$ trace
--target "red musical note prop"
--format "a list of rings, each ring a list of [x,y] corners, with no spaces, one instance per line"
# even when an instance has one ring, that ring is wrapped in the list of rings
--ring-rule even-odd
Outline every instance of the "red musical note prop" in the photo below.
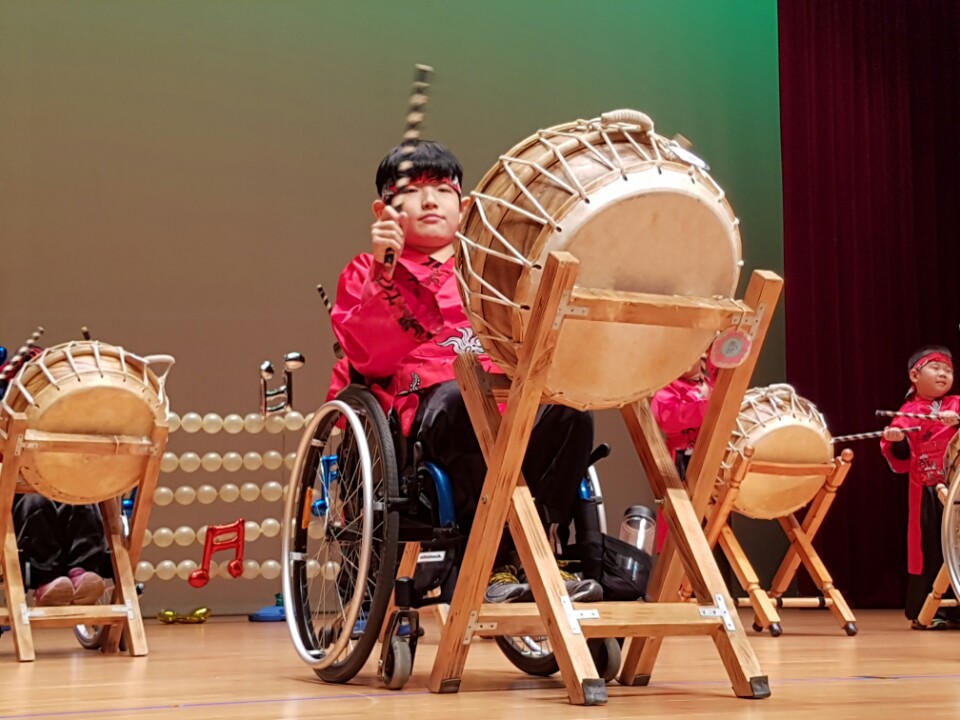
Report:
[[[244,518],[228,524],[209,526],[206,533],[203,559],[200,567],[189,575],[189,584],[197,589],[206,585],[210,578],[210,563],[212,554],[217,551],[233,549],[236,551],[235,559],[230,560],[227,567],[230,575],[235,578],[240,576],[243,571],[243,554],[245,530]]]

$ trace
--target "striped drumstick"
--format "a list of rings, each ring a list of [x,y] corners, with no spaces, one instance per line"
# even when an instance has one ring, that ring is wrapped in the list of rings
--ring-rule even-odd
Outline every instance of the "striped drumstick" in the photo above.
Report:
[[[924,414],[922,413],[913,413],[896,411],[878,410],[875,413],[877,417],[901,417],[925,420],[940,420],[941,416],[937,413]]]
[[[17,352],[6,364],[0,372],[0,381],[7,381],[14,376],[26,359],[32,348],[36,346],[37,342],[45,330],[42,326],[36,329],[28,340],[19,348]]]
[[[874,431],[834,437],[831,441],[833,443],[841,443],[867,439],[873,439],[880,438],[884,435],[884,430]],[[921,429],[918,427],[909,427],[905,428],[898,428],[905,433],[914,432]]]
[[[321,284],[317,284],[316,288],[327,311],[332,315],[333,305]],[[345,357],[339,342],[335,339],[333,346],[334,355],[339,359]]]
[[[402,201],[402,193],[412,180],[411,173],[414,163],[408,158],[414,152],[416,143],[420,136],[420,129],[425,116],[424,112],[428,99],[428,93],[433,67],[417,64],[415,68],[415,76],[409,101],[401,153],[403,157],[398,167],[398,177],[396,183],[396,192],[391,200],[391,206],[398,211]],[[384,256],[385,276],[392,277],[393,269],[396,259],[394,251],[388,249]]]

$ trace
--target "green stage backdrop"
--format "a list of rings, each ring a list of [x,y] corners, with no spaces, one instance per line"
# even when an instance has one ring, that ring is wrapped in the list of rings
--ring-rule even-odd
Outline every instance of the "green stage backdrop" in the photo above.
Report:
[[[465,164],[468,188],[511,146],[540,128],[622,107],[644,110],[665,136],[683,132],[708,162],[741,219],[746,267],[783,270],[776,4],[773,0],[617,0],[533,2],[529,0],[296,2],[3,1],[0,10],[0,343],[16,347],[37,323],[46,325],[48,342],[64,341],[88,324],[96,336],[142,353],[167,352],[178,357],[169,388],[176,411],[249,413],[257,408],[257,365],[298,348],[309,360],[298,376],[297,404],[304,412],[322,399],[333,357],[328,322],[313,287],[319,281],[331,288],[347,259],[367,247],[374,170],[382,154],[400,140],[414,63],[428,63],[437,68],[424,133],[451,146]],[[629,502],[649,501],[649,491],[617,418],[604,416],[598,434],[615,445],[603,473],[612,521]],[[152,583],[144,600],[152,607],[194,591],[187,601],[224,610],[259,607],[279,585],[260,581],[236,587],[219,580],[198,593],[179,582]],[[279,504],[157,507],[153,527],[281,516]],[[764,351],[758,384],[783,379],[782,323],[779,319]],[[239,439],[179,434],[171,449],[220,452],[243,445]],[[160,478],[165,485],[262,481],[282,475],[263,471],[234,477],[175,474]],[[200,547],[147,548],[147,560],[200,558]],[[252,558],[279,557],[277,541],[259,540],[247,549]],[[243,440],[250,447],[268,447],[262,436]],[[288,452],[296,437],[281,441]]]

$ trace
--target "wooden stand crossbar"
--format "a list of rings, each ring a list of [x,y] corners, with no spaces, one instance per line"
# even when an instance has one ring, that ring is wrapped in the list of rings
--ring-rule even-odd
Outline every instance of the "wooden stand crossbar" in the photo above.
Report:
[[[12,628],[17,656],[20,661],[35,660],[32,626],[69,626],[91,624],[109,626],[101,649],[109,654],[118,652],[122,635],[132,656],[146,655],[148,651],[134,578],[134,568],[139,561],[168,432],[167,425],[155,421],[150,437],[81,435],[42,432],[27,428],[27,417],[21,413],[8,414],[0,409],[0,447],[4,461],[0,469],[0,535],[3,539],[2,564],[6,608],[0,610],[0,621],[8,622]],[[107,542],[111,551],[114,574],[114,588],[111,604],[57,607],[29,607],[21,573],[12,512],[15,493],[35,492],[34,488],[20,478],[20,467],[31,461],[35,453],[52,452],[104,456],[143,455],[143,469],[131,518],[129,537],[124,538],[118,497],[99,502]]]
[[[482,371],[475,356],[461,355],[455,365],[458,382],[487,463],[488,470],[457,584],[428,685],[433,692],[457,692],[473,635],[548,635],[571,703],[589,705],[607,702],[606,686],[597,673],[586,643],[586,637],[632,637],[620,682],[646,685],[656,654],[647,652],[643,677],[637,671],[644,638],[657,643],[665,636],[702,634],[713,638],[737,697],[760,698],[770,695],[768,683],[748,642],[700,525],[705,507],[698,513],[680,479],[646,400],[621,409],[657,498],[662,498],[674,553],[656,569],[662,587],[665,573],[674,577],[673,601],[683,573],[691,578],[698,603],[665,602],[665,591],[657,604],[611,602],[579,605],[570,601],[530,493],[521,476],[521,466],[563,322],[637,322],[687,327],[719,326],[734,317],[753,323],[754,353],[742,366],[721,373],[701,439],[723,436],[706,464],[701,449],[699,471],[714,478],[773,312],[783,282],[774,273],[755,272],[745,304],[726,302],[656,296],[618,294],[614,297],[573,288],[578,262],[568,253],[549,254],[511,384],[503,417],[498,413],[493,380]],[[505,523],[509,526],[535,599],[535,604],[483,604],[483,595]],[[586,310],[573,314],[568,311],[573,303]]]
[[[946,564],[943,564],[934,582],[933,587],[922,607],[917,619],[921,625],[929,626],[932,622],[937,611],[941,607],[958,607],[958,602],[955,598],[944,599],[943,595],[950,589],[951,582]],[[942,504],[946,503],[948,488],[942,484],[937,487],[938,498]]]
[[[721,485],[718,496],[711,507],[705,533],[711,549],[719,542],[741,586],[749,595],[737,605],[750,605],[755,611],[754,630],[768,629],[777,637],[781,632],[781,620],[777,607],[828,607],[848,635],[856,634],[856,619],[813,546],[812,542],[836,496],[837,491],[848,473],[854,453],[847,448],[831,462],[816,464],[789,464],[753,461],[753,447],[748,447],[735,459],[727,481]],[[809,507],[802,524],[792,512],[777,519],[790,541],[790,546],[774,578],[769,593],[763,590],[758,577],[731,527],[730,518],[743,481],[748,475],[793,476],[823,475],[825,480]],[[784,598],[802,562],[823,598]]]

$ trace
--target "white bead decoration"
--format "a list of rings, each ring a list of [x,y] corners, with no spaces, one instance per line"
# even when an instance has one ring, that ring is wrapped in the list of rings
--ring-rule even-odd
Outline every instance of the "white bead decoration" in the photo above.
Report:
[[[248,451],[243,458],[243,465],[248,470],[254,471],[259,470],[263,463],[263,459],[260,453],[253,451]]]
[[[258,413],[250,413],[244,417],[244,429],[249,433],[258,433],[262,431],[264,427],[264,417]]]
[[[164,548],[168,547],[173,543],[174,537],[173,531],[167,527],[160,527],[153,531],[152,541],[157,547]]]
[[[222,464],[223,469],[229,472],[237,472],[243,465],[243,458],[238,452],[230,451],[223,455]]]
[[[205,505],[213,503],[217,499],[218,495],[217,489],[213,486],[208,484],[202,484],[197,489],[197,502]]]
[[[321,574],[324,579],[330,581],[336,580],[337,577],[340,571],[340,564],[332,560],[328,560],[323,565],[321,569]],[[309,574],[309,567],[308,569],[308,576]]]
[[[147,547],[152,541],[152,532],[150,529],[146,529],[144,533],[144,537],[142,547]]]
[[[260,488],[256,483],[250,482],[245,482],[240,487],[240,495],[241,499],[247,502],[252,502],[257,500],[260,495]]]
[[[232,413],[223,418],[223,427],[224,431],[230,434],[237,434],[243,431],[244,427],[244,419],[240,414]]]
[[[202,429],[209,434],[216,434],[223,428],[223,420],[217,413],[209,413],[204,415],[202,421]]]
[[[222,467],[223,459],[218,452],[209,452],[204,454],[201,460],[201,465],[204,470],[208,472],[216,472]]]
[[[179,461],[180,469],[185,472],[194,472],[200,468],[201,462],[199,455],[194,452],[186,452],[181,455]]]
[[[169,451],[163,453],[160,470],[165,473],[173,472],[179,468],[179,460],[176,454]]]
[[[245,541],[248,542],[256,541],[260,536],[261,532],[260,525],[255,521],[251,520],[247,520],[244,524]]]
[[[263,453],[263,466],[265,469],[273,471],[278,469],[282,466],[284,459],[282,454],[274,449]]]
[[[177,564],[176,575],[183,580],[187,580],[192,572],[198,569],[198,565],[193,559],[186,559]]]
[[[197,412],[188,412],[181,417],[181,427],[184,432],[191,433],[197,433],[202,427],[203,419]]]
[[[274,518],[267,518],[262,521],[260,528],[263,537],[272,538],[279,534],[281,527],[280,521]]]
[[[219,491],[219,496],[224,502],[231,503],[235,501],[239,498],[240,494],[239,488],[235,484],[229,483],[222,486]]]
[[[194,541],[196,537],[196,532],[191,527],[185,526],[180,526],[174,531],[173,538],[177,545],[184,547],[191,545]]]
[[[244,567],[242,577],[245,579],[253,579],[259,576],[260,570],[260,566],[258,561],[250,559],[246,559],[243,564]]]
[[[167,506],[174,500],[174,494],[172,489],[167,487],[158,487],[155,492],[154,497],[154,503],[159,506]]]
[[[285,467],[290,470],[293,469],[296,458],[296,452],[289,452],[284,459]]]
[[[193,503],[196,498],[196,489],[190,486],[183,485],[177,488],[174,493],[174,497],[177,502],[182,505],[188,505]]]
[[[177,574],[177,565],[171,560],[163,560],[156,565],[155,572],[157,577],[162,580],[170,580]]]
[[[139,561],[135,571],[135,581],[140,582],[147,582],[153,578],[155,571],[153,564],[146,561]]]
[[[318,561],[313,559],[307,561],[306,573],[308,578],[315,578],[319,574],[320,570],[320,565]]]
[[[260,566],[260,569],[262,577],[268,580],[276,579],[280,574],[282,570],[281,564],[275,560],[269,559],[262,562]]]
[[[196,539],[198,543],[202,545],[205,544],[205,540],[208,526],[204,525],[197,529],[196,535]]]
[[[279,481],[268,481],[261,487],[261,496],[265,501],[274,502],[280,500],[283,495],[283,487]]]
[[[293,431],[297,431],[303,428],[304,424],[304,416],[300,413],[296,411],[289,411],[284,418],[284,423],[287,430]]]
[[[180,428],[181,422],[180,416],[176,413],[172,412],[168,412],[167,419],[167,423],[169,427],[169,432],[176,432]],[[151,567],[151,575],[152,573],[152,565]]]

